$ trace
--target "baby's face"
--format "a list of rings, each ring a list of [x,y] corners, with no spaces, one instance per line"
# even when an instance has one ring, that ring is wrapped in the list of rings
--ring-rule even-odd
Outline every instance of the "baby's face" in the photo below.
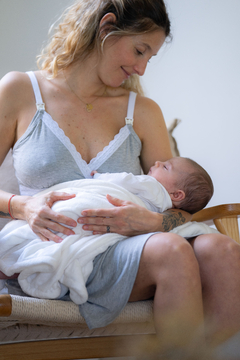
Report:
[[[164,162],[158,161],[155,162],[155,165],[150,168],[148,175],[153,177],[163,185],[169,193],[170,193],[176,190],[176,184],[186,172],[189,172],[189,165],[185,159],[178,157],[174,157]]]

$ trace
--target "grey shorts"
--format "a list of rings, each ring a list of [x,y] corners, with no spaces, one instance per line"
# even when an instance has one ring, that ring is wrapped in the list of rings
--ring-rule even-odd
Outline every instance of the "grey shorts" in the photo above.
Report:
[[[120,313],[127,303],[131,293],[139,267],[139,264],[143,248],[146,242],[153,233],[149,233],[128,238],[115,244],[107,249],[105,252],[97,256],[94,260],[94,268],[87,281],[87,288],[89,297],[87,302],[79,306],[80,313],[84,318],[87,324],[90,329],[105,326],[112,322]]]

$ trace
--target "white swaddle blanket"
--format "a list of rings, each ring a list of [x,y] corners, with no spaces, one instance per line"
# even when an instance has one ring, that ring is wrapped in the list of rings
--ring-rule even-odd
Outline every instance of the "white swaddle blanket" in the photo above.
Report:
[[[78,224],[74,229],[75,235],[63,236],[59,234],[64,239],[60,244],[52,241],[42,242],[30,228],[26,221],[14,220],[6,225],[0,233],[0,270],[8,276],[19,273],[18,281],[23,291],[28,294],[35,297],[52,299],[64,295],[68,289],[71,300],[77,304],[81,304],[87,301],[88,296],[85,284],[92,270],[94,258],[116,242],[126,237],[115,233],[109,233],[102,235],[94,235],[90,232],[82,230],[82,225]],[[63,191],[76,194],[76,197],[69,200],[56,202],[52,209],[76,220],[81,216],[81,212],[85,209],[104,208],[114,207],[106,200],[106,195],[109,194],[117,198],[130,201],[142,206],[148,207],[139,197],[119,185],[101,180],[85,179],[65,183],[54,186],[42,193],[50,191]],[[188,237],[217,231],[204,224],[196,223],[188,223],[174,229],[173,232]],[[151,195],[156,204],[160,204],[159,211],[163,211],[172,206],[168,200],[166,190],[154,179],[154,188],[151,183]]]

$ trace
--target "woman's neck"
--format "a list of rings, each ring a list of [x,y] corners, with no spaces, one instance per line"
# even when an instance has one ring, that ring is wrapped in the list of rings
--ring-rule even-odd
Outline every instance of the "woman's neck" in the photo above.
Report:
[[[75,95],[81,98],[87,102],[95,97],[102,96],[106,90],[106,86],[99,78],[97,71],[96,62],[90,58],[82,62],[71,65],[66,69],[61,71],[63,77],[66,84]]]

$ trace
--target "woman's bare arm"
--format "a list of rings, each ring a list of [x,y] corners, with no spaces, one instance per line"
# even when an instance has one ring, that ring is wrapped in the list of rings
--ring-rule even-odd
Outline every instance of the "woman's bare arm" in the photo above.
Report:
[[[137,98],[134,119],[134,128],[140,139],[142,143],[142,148],[140,158],[141,163],[142,167],[144,173],[147,174],[150,168],[157,160],[164,161],[168,160],[172,157],[172,153],[167,129],[163,115],[161,110],[159,106],[153,100],[143,97],[138,96]]]
[[[24,133],[34,114],[35,108],[31,112],[32,100],[35,107],[34,97],[31,85],[27,75],[22,73],[13,72],[6,75],[0,82],[0,163],[1,165],[8,152],[19,138]],[[51,193],[40,197],[22,196],[18,195],[11,199],[11,213],[14,218],[28,221],[31,228],[43,240],[52,240],[57,242],[62,239],[53,233],[56,232],[68,235],[75,232],[65,226],[75,227],[77,222],[65,216],[56,213],[51,210],[51,207],[54,202],[60,200],[66,200],[75,196],[63,193]],[[0,217],[11,218],[8,207],[9,200],[13,194],[0,190]]]
[[[16,136],[18,117],[18,102],[16,94],[17,91],[14,83],[12,74],[7,74],[0,82],[0,145],[0,166],[9,151],[13,146],[16,140]],[[11,218],[8,209],[8,201],[12,194],[8,193],[4,191],[0,190],[0,216],[2,217]]]

